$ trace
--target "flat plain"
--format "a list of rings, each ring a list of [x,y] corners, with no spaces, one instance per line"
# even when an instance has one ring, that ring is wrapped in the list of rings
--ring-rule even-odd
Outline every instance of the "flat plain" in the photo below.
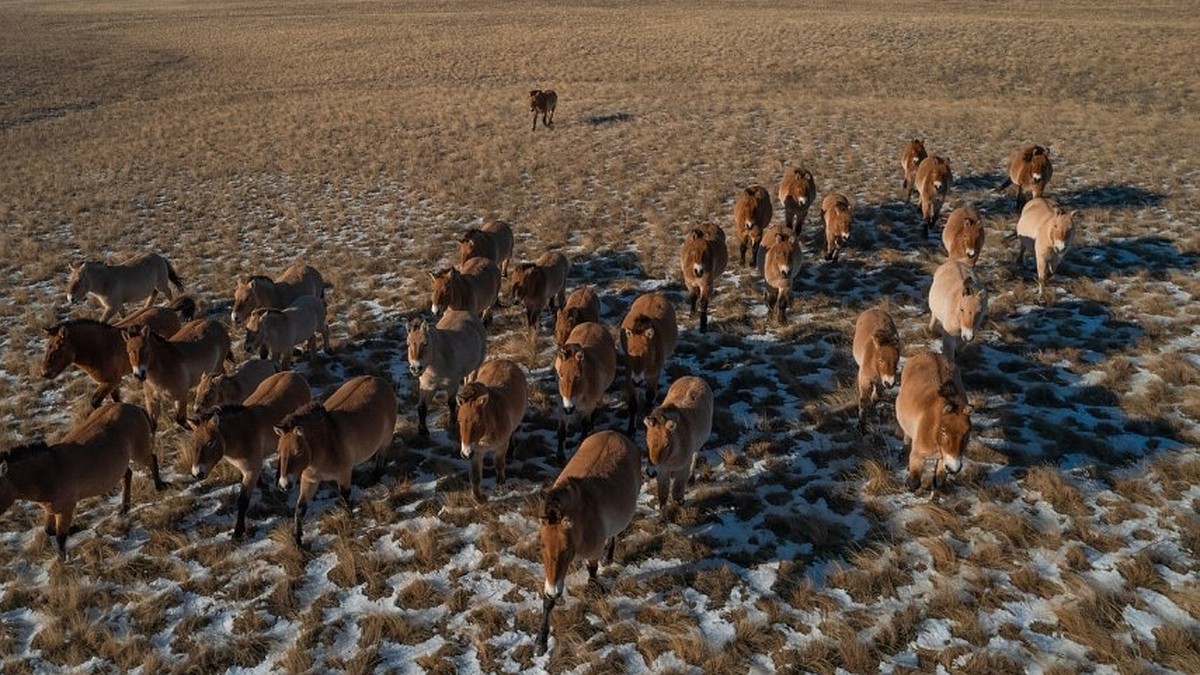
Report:
[[[118,494],[83,501],[66,563],[59,563],[35,505],[19,503],[0,518],[0,669],[162,672],[262,671],[437,672],[1200,672],[1200,295],[1200,151],[1200,15],[1191,2],[613,2],[36,2],[0,0],[0,448],[60,434],[87,413],[91,383],[76,369],[48,381],[39,374],[45,324],[100,312],[95,304],[65,305],[67,264],[157,250],[170,258],[206,314],[226,318],[236,277],[308,261],[329,278],[335,353],[298,366],[320,397],[352,374],[384,374],[402,395],[394,461],[380,484],[361,472],[350,512],[325,490],[309,510],[308,551],[292,545],[287,497],[271,489],[254,499],[246,541],[230,540],[237,472],[225,464],[196,484],[182,458],[186,435],[163,418],[157,437],[172,488],[159,494],[137,473],[131,514],[117,516]],[[512,222],[520,260],[558,247],[573,259],[570,285],[595,284],[606,323],[617,324],[635,295],[656,288],[676,299],[683,329],[667,378],[702,373],[715,388],[719,411],[686,505],[660,520],[647,478],[637,517],[602,576],[607,592],[589,590],[581,565],[569,576],[546,656],[534,655],[542,582],[537,536],[539,493],[558,474],[552,451],[558,412],[549,331],[531,337],[517,309],[502,310],[489,334],[489,355],[514,358],[528,370],[532,395],[507,485],[476,506],[442,406],[434,406],[429,440],[418,438],[403,326],[428,310],[428,271],[454,263],[456,235],[489,217]],[[867,433],[858,433],[850,337],[858,311],[882,304],[897,318],[907,355],[933,346],[925,300],[932,271],[944,257],[938,236],[922,240],[917,209],[900,201],[899,152],[915,136],[953,165],[949,207],[975,203],[989,231],[979,267],[992,292],[988,323],[960,358],[975,421],[965,467],[938,496],[904,489],[902,443],[887,400]],[[810,168],[821,192],[842,191],[855,202],[854,238],[838,263],[823,262],[816,216],[804,223],[805,261],[787,325],[767,320],[758,273],[733,263],[718,285],[708,334],[687,313],[677,260],[683,235],[706,221],[729,226],[734,194],[755,181],[774,191],[784,164]],[[1011,150],[1031,142],[1049,147],[1055,168],[1047,195],[1080,212],[1076,244],[1040,304],[1031,267],[1013,269],[1015,197],[993,193]],[[555,126],[532,131],[526,93],[540,87],[559,92]],[[599,427],[623,428],[625,408],[615,387]],[[139,400],[131,378],[122,395]]]

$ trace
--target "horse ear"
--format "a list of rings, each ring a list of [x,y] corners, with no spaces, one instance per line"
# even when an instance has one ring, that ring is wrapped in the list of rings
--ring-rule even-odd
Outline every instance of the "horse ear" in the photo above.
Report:
[[[675,431],[678,425],[675,420],[667,419],[664,424],[665,428],[669,431]]]
[[[582,362],[584,358],[584,353],[582,349],[574,351],[574,357],[577,361]]]
[[[657,419],[652,416],[646,416],[643,420],[644,425],[648,428],[652,428],[657,425]]]
[[[430,279],[435,280],[439,277],[438,276],[434,271],[427,271],[427,273],[430,278]]]
[[[955,406],[950,402],[946,402],[943,407],[943,413],[947,414],[953,412]]]
[[[282,428],[278,426],[274,426],[273,429],[275,433],[278,437],[282,437],[285,435],[286,431]]]
[[[645,336],[649,339],[654,339],[655,331],[653,327],[645,329]]]
[[[962,410],[963,414],[969,415],[973,413],[973,406],[969,405],[966,405]]]
[[[0,462],[0,477],[4,477],[7,473],[8,469],[8,462]]]
[[[296,427],[295,430],[295,434],[297,438],[303,438],[306,436],[302,427]]]

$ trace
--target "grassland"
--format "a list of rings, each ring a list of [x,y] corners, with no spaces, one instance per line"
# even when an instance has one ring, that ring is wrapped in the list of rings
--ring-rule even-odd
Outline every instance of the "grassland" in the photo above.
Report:
[[[512,221],[522,259],[559,246],[575,259],[572,283],[596,283],[612,324],[641,290],[663,287],[684,305],[675,258],[682,234],[701,221],[728,222],[734,190],[754,180],[773,188],[783,160],[810,168],[821,191],[845,191],[857,205],[852,248],[836,266],[808,257],[787,327],[765,321],[757,276],[734,266],[718,286],[709,336],[687,323],[670,374],[710,373],[722,406],[694,489],[671,525],[657,519],[648,485],[602,596],[586,593],[577,571],[555,619],[551,654],[533,656],[541,567],[535,542],[537,491],[557,473],[550,453],[555,419],[549,340],[532,341],[515,310],[497,319],[489,353],[519,359],[535,384],[510,487],[480,508],[469,500],[464,465],[444,431],[419,440],[410,400],[402,405],[398,459],[381,485],[361,484],[353,513],[324,495],[310,511],[311,551],[290,545],[285,498],[267,493],[252,508],[249,541],[231,542],[234,471],[225,465],[204,484],[192,486],[178,450],[185,436],[165,427],[158,436],[176,487],[160,496],[140,482],[131,516],[117,518],[114,496],[85,503],[69,563],[58,564],[33,506],[17,506],[0,520],[0,668],[13,673],[65,668],[186,672],[222,670],[630,671],[999,672],[1200,672],[1200,366],[1197,331],[1200,194],[1200,15],[1190,2],[703,3],[423,2],[0,2],[0,389],[0,447],[61,431],[85,413],[91,384],[76,370],[47,382],[39,374],[43,324],[97,310],[63,305],[67,262],[154,250],[166,254],[213,316],[227,315],[235,275],[279,269],[302,256],[334,283],[335,355],[301,367],[319,395],[351,373],[383,372],[407,393],[402,325],[428,305],[425,271],[451,262],[453,235],[485,216]],[[924,296],[941,248],[920,239],[916,210],[899,202],[898,151],[913,136],[953,164],[952,204],[976,202],[990,230],[981,265],[995,293],[981,343],[963,354],[964,378],[978,416],[966,468],[938,500],[902,489],[900,442],[887,416],[866,435],[856,433],[849,335],[857,311],[884,301],[899,319],[907,353],[928,345]],[[1011,149],[1033,141],[1049,146],[1056,166],[1050,194],[1081,211],[1082,235],[1057,280],[1053,306],[1038,306],[1029,270],[1013,272],[1004,235],[1015,223],[1015,200],[991,193]],[[525,92],[548,86],[560,94],[555,128],[531,132]],[[601,425],[618,427],[624,416],[616,396]],[[810,254],[819,238],[812,219],[804,229]]]

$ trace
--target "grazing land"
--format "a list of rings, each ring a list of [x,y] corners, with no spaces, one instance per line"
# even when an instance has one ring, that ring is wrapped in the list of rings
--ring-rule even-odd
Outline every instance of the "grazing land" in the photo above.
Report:
[[[0,518],[0,669],[177,672],[227,670],[686,672],[1200,672],[1200,232],[1200,15],[1192,2],[552,2],[0,1],[0,448],[60,434],[87,414],[94,385],[76,368],[51,381],[41,377],[42,327],[71,316],[99,316],[97,304],[65,305],[68,263],[156,251],[169,258],[206,315],[226,320],[237,275],[276,272],[303,258],[328,279],[334,352],[297,365],[320,397],[358,373],[387,376],[402,395],[392,462],[380,484],[357,472],[351,512],[325,487],[307,510],[305,552],[291,543],[289,501],[273,488],[255,497],[244,542],[231,540],[238,471],[225,463],[197,484],[182,456],[186,436],[162,413],[157,438],[169,491],[135,476],[132,513],[118,516],[119,493],[82,502],[62,564],[35,505],[19,503]],[[490,329],[488,355],[516,359],[529,373],[530,403],[503,489],[484,471],[488,503],[477,507],[442,405],[432,406],[430,438],[419,438],[403,328],[428,309],[429,271],[457,262],[456,235],[487,217],[513,223],[519,261],[558,247],[573,259],[568,288],[591,282],[601,294],[603,321],[615,326],[638,293],[659,288],[675,299],[684,325],[665,380],[700,373],[713,385],[718,413],[686,503],[669,523],[659,520],[651,478],[598,594],[579,565],[554,613],[549,653],[534,655],[543,580],[537,537],[539,493],[558,473],[553,456],[558,410],[549,327],[533,339],[518,308],[501,311]],[[896,317],[906,356],[939,343],[927,332],[930,274],[944,258],[938,230],[922,241],[918,208],[900,201],[899,152],[911,137],[950,161],[955,176],[946,207],[975,203],[989,233],[977,268],[991,289],[988,321],[960,357],[975,426],[963,469],[937,497],[904,489],[905,456],[889,400],[866,433],[859,433],[851,334],[859,311],[882,304]],[[784,162],[811,169],[820,190],[852,197],[854,235],[837,263],[823,262],[816,208],[803,226],[804,256],[786,326],[767,319],[760,276],[734,262],[717,284],[706,335],[687,314],[677,249],[693,226],[729,222],[735,193],[755,181],[775,192]],[[1014,148],[1035,142],[1049,147],[1055,170],[1046,194],[1079,212],[1075,245],[1039,304],[1031,262],[1014,271],[1016,197],[994,194]],[[529,90],[557,90],[555,124],[530,132]],[[623,428],[620,375],[597,428]],[[130,377],[123,400],[141,400]]]

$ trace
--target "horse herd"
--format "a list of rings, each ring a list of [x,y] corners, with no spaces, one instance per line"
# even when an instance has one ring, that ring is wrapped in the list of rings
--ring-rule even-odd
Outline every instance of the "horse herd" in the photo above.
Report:
[[[154,448],[156,396],[174,401],[174,420],[191,434],[186,449],[193,476],[202,481],[223,458],[242,473],[233,536],[243,537],[247,508],[270,454],[279,455],[278,487],[286,491],[298,477],[293,539],[300,547],[305,509],[321,481],[336,480],[343,500],[349,500],[351,470],[372,457],[381,473],[393,441],[399,406],[394,385],[377,376],[354,376],[323,401],[312,401],[309,383],[290,367],[297,346],[315,355],[317,334],[330,349],[325,293],[329,287],[318,270],[299,261],[275,277],[257,275],[237,280],[228,325],[245,329],[244,350],[254,356],[227,373],[225,364],[235,362],[230,329],[221,321],[195,317],[196,302],[184,295],[161,307],[154,300],[184,286],[167,259],[152,252],[118,265],[93,262],[70,266],[68,302],[95,297],[104,309],[100,319],[71,319],[48,327],[42,374],[52,379],[74,363],[97,383],[90,415],[55,444],[34,443],[0,454],[0,515],[18,498],[40,503],[62,559],[76,501],[123,484],[122,510],[128,509],[132,461],[149,468],[157,489],[165,489]],[[550,615],[572,559],[583,557],[594,580],[600,558],[611,560],[616,536],[630,524],[641,487],[641,450],[633,441],[639,418],[645,428],[645,453],[656,468],[657,502],[665,518],[670,500],[681,504],[699,451],[710,436],[715,396],[708,382],[695,375],[677,378],[657,406],[661,375],[679,340],[679,325],[673,303],[661,292],[646,292],[632,302],[615,334],[601,322],[599,295],[591,285],[567,291],[571,262],[561,251],[548,251],[531,262],[514,262],[512,225],[496,220],[465,232],[458,240],[459,264],[431,274],[430,317],[407,324],[407,361],[416,386],[418,434],[428,435],[427,412],[439,392],[446,393],[450,434],[457,435],[476,501],[487,500],[481,486],[485,455],[492,454],[497,486],[505,483],[507,455],[530,402],[526,372],[510,359],[485,357],[488,327],[499,307],[521,306],[527,325],[536,332],[548,307],[553,314],[554,368],[560,400],[556,455],[564,469],[542,499],[540,537],[545,574],[544,609],[537,649],[546,650]],[[971,409],[955,358],[961,344],[971,341],[986,315],[988,290],[975,271],[985,238],[978,212],[966,205],[950,213],[942,237],[949,258],[935,271],[929,296],[930,330],[942,337],[942,352],[923,351],[908,357],[894,410],[909,452],[908,486],[918,491],[925,463],[934,461],[933,489],[958,470],[971,429]],[[776,193],[785,217],[774,225],[771,193],[759,184],[738,191],[732,210],[741,266],[759,271],[769,314],[783,323],[802,260],[799,233],[818,194],[813,174],[800,167],[786,168]],[[1072,240],[1074,213],[1061,210],[1042,196],[1052,173],[1047,149],[1034,145],[1014,152],[1003,189],[1015,184],[1020,206],[1018,264],[1030,246],[1036,255],[1039,294]],[[859,424],[864,430],[877,399],[896,382],[902,345],[894,318],[880,308],[864,310],[856,321],[852,353],[858,366]],[[706,223],[684,234],[679,267],[700,332],[709,329],[708,306],[729,258],[724,227]],[[936,223],[952,180],[949,163],[914,139],[901,152],[904,200],[918,194],[924,231]],[[825,259],[833,265],[850,240],[854,209],[847,196],[830,192],[818,204],[825,229]],[[591,430],[614,380],[624,360],[625,432]],[[143,406],[120,403],[120,382],[130,372],[142,383]],[[552,92],[531,92],[531,109],[550,125],[556,99]],[[126,304],[142,301],[145,307],[110,324]],[[568,435],[578,426],[579,448],[567,459]]]

